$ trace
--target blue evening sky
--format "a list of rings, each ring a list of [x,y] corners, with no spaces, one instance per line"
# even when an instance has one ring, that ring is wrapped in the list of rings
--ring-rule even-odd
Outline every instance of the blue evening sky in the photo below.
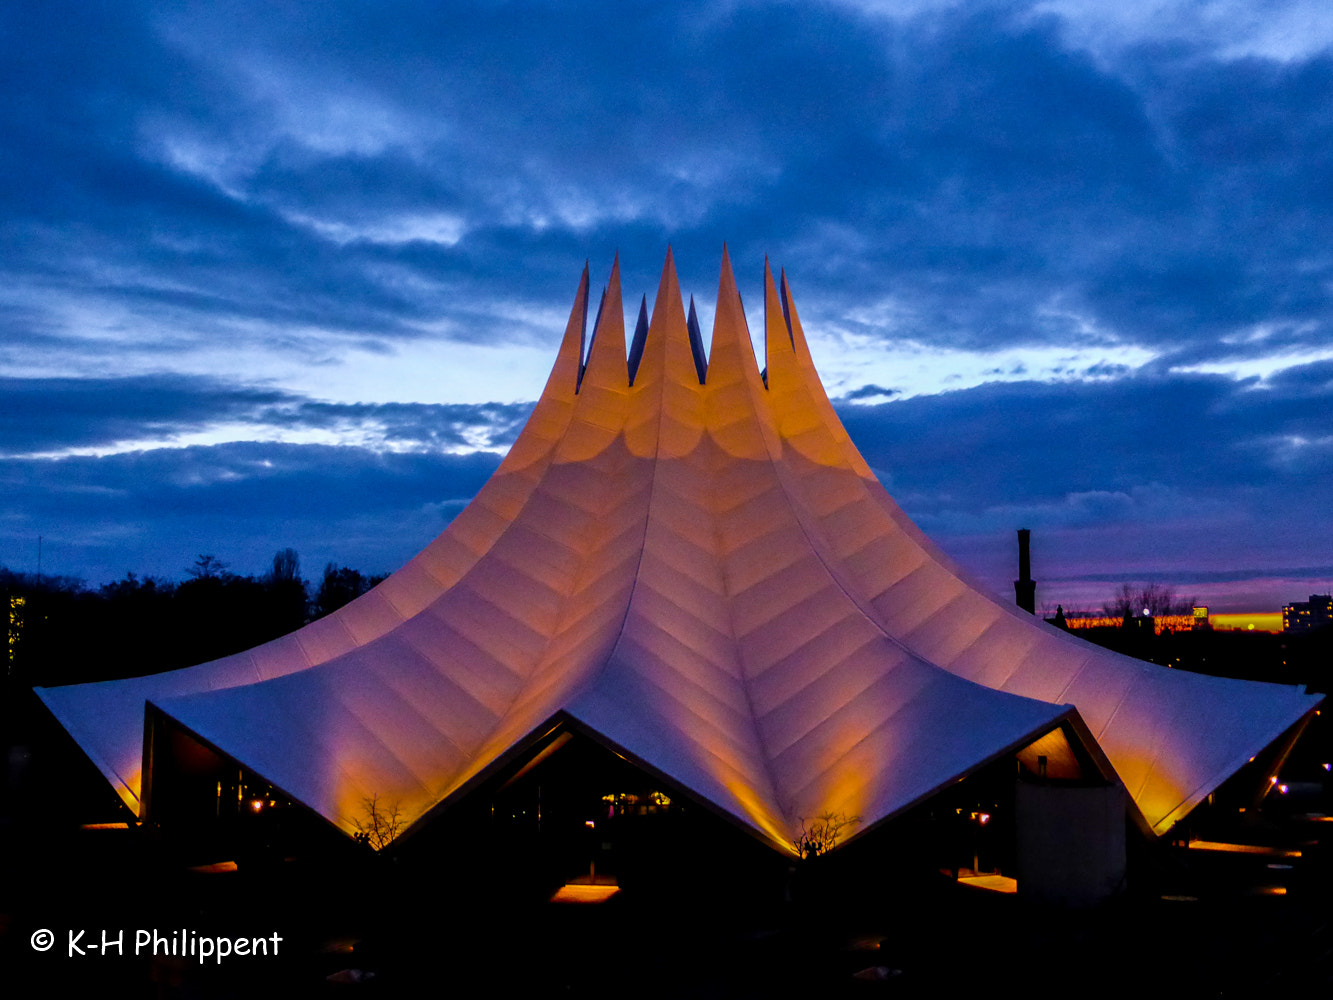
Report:
[[[654,289],[668,243],[708,331],[722,243],[728,242],[747,303],[758,303],[764,254],[786,269],[822,374],[855,441],[910,516],[985,586],[1011,600],[1016,527],[1032,528],[1039,602],[1092,608],[1125,581],[1159,581],[1222,610],[1272,609],[1333,584],[1333,11],[1323,2],[1137,2],[515,3],[48,2],[0,7],[0,566],[43,571],[104,583],[131,571],[177,578],[204,552],[250,574],[292,545],[311,576],[330,560],[375,572],[393,570],[442,530],[494,467],[544,382],[586,258],[598,288],[619,250],[628,311]]]

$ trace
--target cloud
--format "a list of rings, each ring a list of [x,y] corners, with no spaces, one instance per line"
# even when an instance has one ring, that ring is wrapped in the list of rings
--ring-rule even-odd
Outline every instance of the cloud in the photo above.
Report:
[[[263,412],[259,419],[296,429],[318,428],[357,436],[374,441],[382,448],[395,450],[463,451],[478,450],[504,451],[512,444],[532,410],[532,403],[440,404],[342,404],[319,402],[306,402],[288,410]]]
[[[235,443],[208,447],[164,448],[106,456],[0,460],[0,479],[7,501],[0,515],[0,564],[25,570],[35,558],[36,538],[42,534],[45,569],[102,583],[131,571],[177,578],[199,553],[216,554],[239,572],[257,572],[277,549],[290,545],[300,550],[309,567],[331,560],[376,572],[394,570],[437,535],[494,470],[500,458],[494,454],[388,453],[361,448],[271,443]]]
[[[1305,59],[1333,46],[1333,25],[1327,18],[1327,8],[1315,0],[1256,4],[1239,0],[1156,0],[1152,3],[1110,5],[1091,0],[1043,0],[1033,9],[1060,15],[1064,34],[1069,40],[1111,58],[1143,45],[1183,47],[1191,51],[1202,50],[1221,60],[1253,58],[1282,61]]]
[[[839,398],[850,403],[876,403],[885,401],[900,394],[899,390],[887,388],[872,384],[868,384],[848,392]]]
[[[884,475],[903,508],[940,544],[1002,594],[1012,573],[1012,530],[1029,526],[1046,547],[1044,579],[1091,580],[1131,573],[1218,580],[1241,564],[1294,578],[1292,567],[1323,565],[1309,534],[1333,502],[1332,364],[1318,363],[1286,369],[1263,383],[1214,375],[1153,373],[1090,382],[998,383],[934,395],[884,401],[883,387],[867,386],[840,403],[842,418],[866,459]],[[244,421],[279,433],[321,432],[371,446],[259,441],[0,461],[6,503],[0,513],[0,536],[13,560],[38,533],[96,572],[171,572],[167,550],[208,551],[242,565],[288,543],[348,563],[355,553],[376,568],[391,568],[433,537],[482,484],[499,459],[491,449],[512,439],[530,404],[445,405],[333,404],[260,389],[165,379],[95,382],[37,380],[5,394],[20,410],[43,405],[48,436],[30,443],[44,447],[176,432],[214,420]]]
[[[126,451],[144,443],[175,441],[223,427],[268,438],[321,432],[331,440],[351,441],[392,451],[502,451],[511,444],[531,410],[531,404],[404,404],[330,403],[267,387],[247,386],[205,376],[163,374],[114,378],[0,378],[0,438],[9,456],[60,454],[76,450]]]
[[[1201,571],[1186,569],[1174,569],[1169,572],[1144,572],[1137,574],[1136,578],[1145,581],[1167,582],[1179,585],[1249,582],[1256,579],[1307,580],[1314,584],[1322,585],[1328,580],[1333,578],[1333,565],[1305,566],[1248,567],[1222,571]],[[1124,579],[1123,574],[1109,573],[1086,573],[1067,579],[1092,582],[1119,583]]]
[[[1118,532],[1158,530],[1144,552],[1202,552],[1184,512],[1221,531],[1249,517],[1289,550],[1301,519],[1316,517],[1330,463],[1333,188],[1333,21],[1308,3],[1156,3],[1152,12],[1069,0],[981,3],[835,3],[531,4],[520,18],[504,5],[406,2],[387,12],[364,5],[49,3],[0,9],[0,364],[0,455],[141,450],[145,476],[169,474],[163,443],[341,446],[406,457],[505,447],[539,386],[520,382],[515,355],[558,337],[581,261],[591,259],[596,284],[619,248],[628,300],[653,289],[667,243],[707,317],[721,244],[728,241],[747,300],[757,304],[761,255],[787,268],[810,336],[828,351],[849,426],[916,516],[955,543],[1017,516],[1109,546]],[[465,379],[478,387],[465,406],[433,386],[458,383],[462,357],[492,359]],[[34,476],[98,467],[10,465]],[[269,483],[248,467],[229,467],[237,482]],[[855,371],[871,355],[902,368]],[[1227,544],[1239,560],[1249,544],[1242,533]]]
[[[225,420],[249,417],[259,409],[286,401],[287,395],[279,391],[228,385],[203,376],[157,376],[96,379],[0,377],[0,438],[5,452],[11,455],[104,445],[153,437],[170,436]]]
[[[1219,580],[1242,565],[1284,579],[1297,578],[1291,567],[1309,566],[1307,576],[1318,579],[1328,551],[1310,533],[1333,504],[1333,391],[1327,362],[1289,368],[1263,383],[1215,375],[1139,373],[1133,376],[1093,382],[997,383],[955,392],[840,408],[840,415],[870,465],[891,475],[894,496],[914,520],[957,560],[977,573],[990,591],[1004,595],[1014,574],[1013,530],[1028,526],[1044,550],[1041,577],[1048,580],[1148,579]]]
[[[722,240],[743,260],[773,253],[811,290],[812,315],[834,323],[868,298],[898,301],[900,320],[878,335],[976,351],[1023,344],[1133,342],[1181,359],[1317,347],[1328,342],[1330,259],[1319,251],[1333,205],[1325,182],[1333,153],[1333,60],[1319,50],[1283,58],[1225,56],[1209,38],[1190,46],[1180,5],[1155,50],[1147,24],[1069,4],[932,5],[893,21],[849,7],[689,4],[605,14],[586,4],[536,5],[517,21],[499,7],[402,4],[391,19],[368,7],[333,3],[293,16],[266,5],[187,5],[168,11],[127,4],[64,20],[58,7],[10,15],[12,91],[24,96],[4,113],[8,282],[83,301],[90,312],[130,312],[115,340],[152,336],[158,349],[195,350],[222,333],[263,350],[327,351],[344,342],[532,337],[500,314],[504,301],[543,308],[567,298],[570,262],[625,249],[627,288],[653,288],[663,243],[674,241],[689,283],[708,290]],[[1113,31],[1139,42],[1092,50],[1087,31]],[[91,352],[67,319],[39,324]],[[1235,334],[1267,324],[1264,344],[1237,342]],[[1232,9],[1219,23],[1256,27]]]
[[[1333,400],[1325,363],[1290,368],[1267,382],[1233,380],[1221,375],[1139,373],[1134,376],[1094,381],[992,383],[966,390],[842,410],[844,420],[870,462],[900,477],[910,472],[918,489],[944,490],[963,462],[970,463],[968,496],[1001,495],[1019,499],[1049,495],[1052,482],[1062,483],[1061,494],[1106,490],[1127,490],[1152,482],[1193,482],[1195,489],[1238,490],[1251,487],[1312,486],[1324,471],[1320,443],[1331,431],[1328,414]],[[1305,441],[1311,464],[1297,468],[1285,463],[1271,445],[1277,441]]]

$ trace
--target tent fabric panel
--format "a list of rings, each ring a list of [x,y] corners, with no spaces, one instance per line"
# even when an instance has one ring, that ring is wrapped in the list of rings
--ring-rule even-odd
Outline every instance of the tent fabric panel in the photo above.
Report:
[[[795,695],[764,714],[758,721],[766,743],[777,760],[789,758],[799,744],[809,747],[812,733],[824,734],[814,742],[830,740],[835,732],[839,740],[855,742],[881,720],[890,716],[936,679],[936,669],[907,657],[887,671],[875,646],[867,646],[810,682]]]
[[[399,620],[407,620],[424,609],[439,595],[440,583],[420,561],[413,559],[375,588],[393,610]]]
[[[788,566],[783,572],[755,582],[746,589],[732,592],[732,607],[737,635],[743,638],[768,627],[773,622],[789,614],[819,615],[828,621],[837,620],[846,609],[846,597],[831,580],[822,564],[810,553],[799,562]]]
[[[684,543],[676,546],[661,545],[645,547],[645,562],[651,552],[653,566],[641,566],[636,586],[643,591],[644,599],[658,598],[665,613],[682,612],[720,636],[728,636],[730,628],[725,585],[716,573],[688,572],[688,564],[694,555]],[[659,550],[674,549],[672,556],[658,555]],[[677,568],[686,563],[686,570]]]
[[[355,648],[357,644],[355,639],[345,626],[340,609],[332,614],[316,620],[293,634],[304,652],[307,662],[313,665],[328,661]]]
[[[898,635],[907,635],[947,604],[963,593],[965,586],[959,579],[950,576],[937,565],[927,562],[903,577],[871,602],[879,618],[889,630]]]
[[[449,600],[440,601],[405,625],[406,634],[413,635],[420,629],[424,635],[439,627],[447,629],[449,640],[459,642],[479,652],[498,671],[520,677],[524,665],[539,657],[547,639],[493,606],[481,600],[461,586],[449,591]]]
[[[1069,702],[1080,706],[1080,713],[1089,729],[1101,742],[1101,736],[1131,687],[1137,682],[1137,671],[1124,669],[1108,670],[1092,668],[1079,670],[1065,690],[1064,696]]]
[[[910,648],[940,665],[950,665],[983,634],[996,619],[988,605],[978,603],[969,592],[963,592],[903,636],[903,640]]]
[[[512,664],[525,662],[539,654],[547,639],[546,631],[535,628],[526,620],[517,618],[472,590],[469,580],[465,579],[449,591],[447,601],[441,601],[423,613],[448,624],[451,629],[472,644],[488,653],[499,663]]]
[[[886,608],[891,609],[893,604],[885,596],[890,589],[925,566],[928,560],[920,550],[898,532],[881,533],[843,558],[843,564],[860,583],[871,604],[878,609],[883,601]]]
[[[800,783],[787,791],[794,803],[808,805],[841,800],[844,811],[854,807],[868,825],[968,773],[1040,727],[1049,726],[1064,713],[1062,708],[1016,699],[975,687],[970,690],[943,671],[928,667],[914,679],[918,683],[898,690],[891,689],[878,714],[858,701],[849,701],[842,714],[825,720],[804,739],[784,753],[778,763],[779,773],[789,774]],[[874,707],[880,700],[874,690],[866,700]],[[880,785],[873,801],[867,793],[874,784]],[[867,760],[876,762],[867,770],[863,768]]]
[[[290,633],[285,636],[255,648],[249,653],[256,673],[262,680],[306,669],[312,664],[296,633]]]
[[[1064,696],[1072,684],[1094,659],[1089,653],[1080,658],[1050,655],[1058,650],[1050,644],[1038,643],[1019,661],[1009,676],[996,686],[1000,690],[1048,702],[1062,703],[1067,700]]]
[[[633,639],[646,649],[662,656],[688,656],[709,664],[737,680],[740,673],[735,650],[728,634],[719,630],[714,624],[674,604],[667,598],[640,584],[636,589],[634,605],[625,622],[624,633],[627,639]]]
[[[553,511],[544,510],[539,523],[515,524],[493,551],[493,558],[485,563],[499,574],[506,570],[515,576],[524,577],[553,592],[564,592],[582,564],[583,552],[561,540],[559,531],[552,531]],[[586,521],[586,516],[580,512],[580,520]]]
[[[402,621],[403,617],[390,603],[380,589],[376,588],[341,609],[340,622],[359,645],[380,636]]]
[[[495,553],[492,557],[469,573],[459,584],[480,603],[487,605],[504,618],[523,623],[527,630],[540,636],[549,636],[559,613],[562,595],[560,591],[506,563],[501,553]]]
[[[732,733],[751,725],[747,701],[742,687],[733,674],[678,651],[672,661],[656,655],[633,637],[623,637],[608,673],[625,672],[633,673],[681,706],[686,706],[697,721],[719,732]]]
[[[811,671],[811,664],[837,661],[867,643],[879,640],[883,636],[849,605],[845,603],[837,616],[803,614],[801,609],[771,622],[765,628],[746,637],[743,653],[748,675],[755,679],[756,687],[776,693],[796,678]]]
[[[429,615],[422,615],[413,620],[410,627],[400,631],[401,638],[429,663],[435,672],[460,688],[471,699],[495,713],[511,700],[522,683],[522,674],[508,662],[473,644],[444,621]]]
[[[766,580],[783,575],[808,558],[808,553],[797,547],[784,544],[778,529],[774,528],[766,533],[758,534],[742,545],[731,545],[724,525],[719,540],[719,554],[725,565],[729,590],[736,593],[743,592]]]
[[[338,683],[349,697],[358,695],[369,698],[392,697],[404,703],[404,712],[424,719],[433,730],[461,748],[466,748],[482,739],[489,723],[499,716],[497,709],[511,702],[519,687],[514,683],[507,699],[496,699],[489,704],[475,697],[467,685],[468,673],[464,670],[442,670],[403,633],[396,633],[372,654],[380,663],[371,662],[370,656],[337,665],[343,673]]]
[[[1013,671],[1015,665],[1033,653],[1039,643],[1039,638],[1030,628],[1026,628],[1006,616],[1001,616],[988,623],[984,630],[946,666],[952,673],[987,687],[998,688]]]

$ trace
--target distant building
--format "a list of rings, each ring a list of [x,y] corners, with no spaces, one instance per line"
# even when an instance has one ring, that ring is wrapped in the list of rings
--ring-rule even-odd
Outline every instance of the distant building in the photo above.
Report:
[[[1212,614],[1209,619],[1209,624],[1212,629],[1219,631],[1237,631],[1277,633],[1283,629],[1283,615],[1275,611],[1256,611],[1252,612],[1221,613]]]
[[[1283,607],[1282,615],[1282,626],[1284,632],[1307,632],[1333,624],[1333,595],[1327,594],[1322,595],[1311,594],[1308,602],[1294,602]]]
[[[1207,606],[1193,607],[1191,614],[1133,616],[1129,618],[1066,611],[1064,627],[1071,631],[1108,628],[1150,630],[1155,634],[1210,629],[1222,631],[1279,632],[1283,627],[1284,616],[1276,612],[1250,612],[1210,614]]]
[[[1182,631],[1197,628],[1195,616],[1181,615],[1137,616],[1126,619],[1122,617],[1069,612],[1064,614],[1066,630],[1075,631],[1100,628],[1130,628],[1146,630],[1151,629],[1156,635],[1166,631]]]

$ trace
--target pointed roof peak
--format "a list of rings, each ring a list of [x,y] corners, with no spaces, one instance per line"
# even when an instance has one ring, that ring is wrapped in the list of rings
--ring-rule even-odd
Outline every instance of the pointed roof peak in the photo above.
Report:
[[[657,317],[659,311],[673,305],[679,307],[681,300],[681,291],[673,256],[669,248],[664,262],[654,303],[653,318]],[[681,310],[683,319],[683,307]]]
[[[718,376],[727,379],[743,377],[752,368],[757,379],[758,370],[742,301],[731,265],[727,248],[724,244],[717,302],[709,361],[710,369],[716,368]]]
[[[720,269],[719,286],[717,308],[720,313],[724,305],[724,300],[729,309],[733,305],[741,310],[741,319],[744,320],[743,309],[738,288],[726,245],[724,244]],[[715,331],[717,321],[715,313]]]
[[[589,292],[589,267],[585,264],[556,360],[543,393],[543,398],[568,392],[575,393],[582,375],[582,362],[586,345],[587,329],[587,312]]]
[[[631,363],[631,373],[634,385],[648,385],[664,378],[671,382],[688,385],[702,380],[697,377],[697,365],[691,360],[688,318],[684,308],[673,256],[669,250],[664,261],[649,320],[641,317],[644,328],[644,345],[640,352],[639,364]]]
[[[679,296],[679,281],[673,253],[669,245],[665,256],[659,287],[659,297],[663,290],[669,287],[675,288],[677,296]]]
[[[604,388],[623,390],[629,383],[628,364],[625,346],[625,333],[619,269],[619,257],[617,252],[599,310],[579,385],[581,389],[590,382]]]
[[[793,348],[800,363],[813,369],[813,364],[784,269],[781,273],[780,293],[781,305],[790,335]]]
[[[721,260],[721,268],[723,281],[730,281],[734,287],[735,282],[733,270],[726,241],[724,241]]]

